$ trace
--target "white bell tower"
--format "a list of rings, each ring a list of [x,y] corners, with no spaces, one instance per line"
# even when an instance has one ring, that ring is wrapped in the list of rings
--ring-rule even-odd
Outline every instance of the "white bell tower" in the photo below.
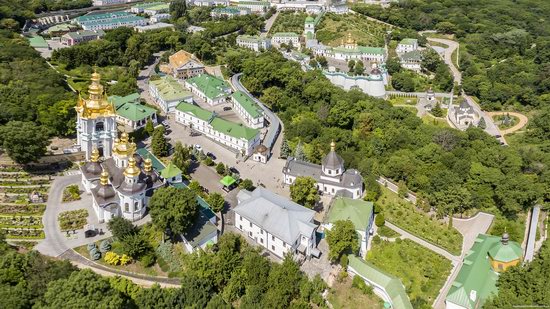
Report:
[[[77,130],[77,144],[81,146],[81,150],[85,152],[86,160],[90,160],[92,149],[97,148],[102,156],[106,158],[110,157],[114,141],[117,136],[117,131],[116,114],[113,105],[106,99],[103,87],[100,83],[100,74],[93,72],[91,79],[91,83],[88,89],[88,99],[81,98],[80,96],[76,107],[77,115],[76,132]]]

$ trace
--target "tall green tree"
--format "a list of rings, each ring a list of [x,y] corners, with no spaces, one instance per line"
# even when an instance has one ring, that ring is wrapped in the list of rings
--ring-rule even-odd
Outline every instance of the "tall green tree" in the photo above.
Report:
[[[179,19],[181,17],[185,17],[187,13],[187,5],[186,0],[173,0],[175,1],[171,1],[169,9],[172,19],[175,20]]]
[[[222,195],[216,192],[214,192],[209,195],[206,201],[207,201],[211,208],[213,212],[219,213],[223,211],[225,205],[225,201]]]
[[[160,157],[164,157],[168,155],[169,145],[164,135],[165,134],[165,130],[163,126],[158,126],[154,131],[151,144],[152,151],[154,155]]]
[[[316,182],[313,178],[309,177],[297,177],[292,185],[290,185],[290,192],[292,200],[297,203],[306,207],[310,208],[314,208],[316,204],[319,200],[319,195],[317,187]]]
[[[179,141],[175,144],[174,153],[172,158],[172,162],[175,165],[186,174],[188,172],[190,165],[191,153],[188,147],[186,147]]]
[[[149,203],[149,208],[152,220],[155,225],[164,230],[169,229],[172,233],[179,234],[185,232],[193,223],[198,213],[198,206],[195,193],[188,188],[180,189],[172,187],[163,187],[165,188],[160,188],[155,191]]]
[[[116,217],[109,220],[107,226],[109,230],[115,238],[121,240],[127,236],[132,235],[137,233],[137,229],[131,221],[122,217]]]
[[[13,160],[18,163],[23,164],[29,163],[37,160],[46,153],[46,148],[50,143],[48,130],[31,122],[12,121],[0,127],[0,139],[2,147]]]
[[[359,246],[359,240],[358,235],[352,222],[348,220],[339,220],[334,223],[330,231],[327,232],[327,242],[329,246],[329,259],[333,261],[337,261],[341,258],[343,254],[348,254],[357,253]]]
[[[307,159],[301,142],[298,142],[298,143],[295,148],[294,153],[294,158],[296,158],[296,160],[303,161],[307,161]]]

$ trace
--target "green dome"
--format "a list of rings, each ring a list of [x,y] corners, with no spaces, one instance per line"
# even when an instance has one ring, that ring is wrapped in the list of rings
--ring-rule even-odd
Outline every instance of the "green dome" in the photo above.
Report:
[[[312,23],[314,22],[314,18],[313,18],[310,16],[308,16],[305,20],[306,23]]]
[[[508,242],[506,245],[501,242],[496,243],[490,248],[488,253],[492,259],[501,262],[508,262],[516,260],[521,259],[522,255],[522,250],[520,246],[515,242]]]

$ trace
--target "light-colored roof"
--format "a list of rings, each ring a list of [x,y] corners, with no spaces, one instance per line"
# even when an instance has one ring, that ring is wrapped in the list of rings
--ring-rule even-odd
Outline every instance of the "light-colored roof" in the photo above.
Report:
[[[167,75],[157,80],[151,81],[150,80],[150,84],[154,85],[158,90],[160,95],[164,101],[168,101],[183,100],[192,97],[192,93],[188,91],[171,76]]]
[[[327,223],[334,223],[340,220],[350,220],[354,225],[356,230],[365,231],[369,225],[373,212],[373,203],[358,199],[354,199],[343,197],[335,197],[326,219]]]
[[[402,45],[412,45],[417,44],[418,40],[416,39],[409,38],[405,38],[401,40],[399,44]]]
[[[28,39],[30,46],[34,48],[48,48],[48,44],[47,43],[44,39],[43,37],[36,35],[29,38]]]
[[[127,12],[111,12],[109,13],[91,14],[80,16],[76,18],[75,19],[76,22],[80,23],[94,21],[100,20],[113,19],[131,16],[136,16],[132,14]]]
[[[501,243],[503,242],[498,242],[493,245],[489,250],[488,254],[493,260],[506,263],[509,262],[521,259],[523,254],[522,253],[523,251],[519,244],[515,242],[509,242],[506,244]]]
[[[124,97],[118,96],[111,96],[107,99],[113,103],[116,112],[119,116],[123,117],[132,121],[138,121],[147,118],[156,113],[155,109],[140,103],[140,96],[138,93],[134,93]]]
[[[239,199],[241,203],[235,207],[234,212],[242,216],[263,229],[281,239],[288,244],[293,244],[300,235],[310,236],[317,227],[313,222],[314,211],[293,202],[264,188],[258,187],[253,192],[248,193],[249,197],[247,200],[247,194],[239,194]]]
[[[105,34],[103,30],[94,30],[96,31],[90,30],[78,30],[80,31],[69,32],[63,35],[65,37],[69,37],[73,39],[78,39],[86,37],[93,36],[101,37]]]
[[[384,289],[391,299],[393,309],[411,309],[413,308],[407,295],[405,288],[402,283],[401,280],[391,275],[384,272],[373,265],[365,261],[354,255],[348,255],[348,266],[354,269],[359,275],[384,288]]]
[[[239,6],[244,5],[255,5],[266,6],[270,6],[270,3],[266,1],[240,1],[236,4]]]
[[[245,111],[253,118],[257,118],[263,115],[263,110],[247,95],[243,92],[242,91],[238,91],[234,93],[233,92],[232,97],[238,104],[242,106]]]
[[[488,255],[489,250],[502,241],[500,237],[482,234],[478,234],[474,244],[465,257],[461,268],[446,297],[446,301],[469,309],[480,308],[486,300],[492,294],[496,294],[498,290],[496,284],[498,277],[497,273],[492,269]],[[469,296],[475,293],[476,296],[474,302]],[[519,246],[517,243],[509,242],[508,246],[513,244]]]
[[[344,48],[346,47],[340,47],[332,48],[332,51],[341,53],[346,54],[369,54],[384,55],[386,49],[382,48],[376,47],[356,46],[358,47],[354,49]]]
[[[126,16],[128,17],[123,17],[105,20],[92,20],[80,22],[83,27],[90,27],[94,25],[99,25],[108,26],[115,25],[130,24],[145,20],[145,18],[138,16]]]
[[[163,179],[168,179],[182,174],[182,172],[176,165],[171,162],[166,165],[166,166],[160,173],[161,177],[165,178]]]
[[[137,26],[133,27],[137,30],[140,30],[145,31],[162,29],[169,28],[173,28],[174,26],[172,24],[160,22],[154,24],[142,26]]]
[[[273,34],[273,37],[299,37],[299,35],[293,32],[278,32]]]
[[[191,61],[194,61],[200,64],[196,58],[190,53],[184,50],[180,50],[169,57],[169,64],[174,68],[178,68],[186,64]]]
[[[207,97],[211,99],[216,99],[220,97],[228,95],[230,88],[227,82],[217,77],[207,74],[201,74],[194,77],[188,79],[186,82],[194,86]]]
[[[422,59],[422,52],[418,50],[413,50],[415,51],[412,51],[404,53],[400,56],[401,60],[406,61],[421,61]]]
[[[315,19],[313,17],[309,16],[307,18],[306,16],[305,23],[314,23],[315,21]]]
[[[238,37],[237,35],[237,40],[239,40],[251,42],[258,43],[264,41],[268,42],[269,40],[270,39],[258,36],[244,35],[239,35]]]

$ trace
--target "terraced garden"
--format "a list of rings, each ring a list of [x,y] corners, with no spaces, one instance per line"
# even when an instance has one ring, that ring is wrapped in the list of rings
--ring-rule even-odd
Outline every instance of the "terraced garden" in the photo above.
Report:
[[[0,168],[0,228],[6,232],[6,237],[10,239],[41,239],[45,237],[43,230],[42,220],[42,216],[46,208],[47,193],[49,189],[51,181],[51,177],[43,171],[38,171],[37,174],[31,174],[16,166],[4,166]]]
[[[283,11],[280,12],[271,29],[270,30],[270,35],[271,35],[277,32],[294,32],[298,34],[302,34],[304,30],[304,24],[305,20],[308,15],[303,12],[299,12]]]
[[[347,37],[348,33],[352,35],[351,36],[358,44],[363,46],[382,47],[384,46],[384,38],[389,27],[369,20],[364,16],[357,14],[343,14],[327,13],[322,19],[316,31],[316,37],[321,43],[335,47],[341,44]]]

